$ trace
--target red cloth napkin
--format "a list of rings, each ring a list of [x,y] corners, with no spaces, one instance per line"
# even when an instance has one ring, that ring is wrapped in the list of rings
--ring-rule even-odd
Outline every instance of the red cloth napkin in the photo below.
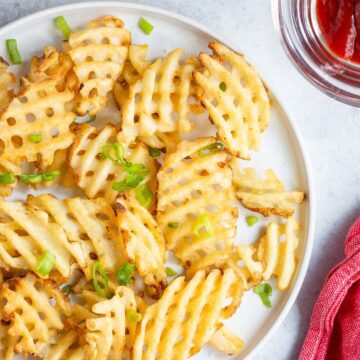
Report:
[[[348,233],[345,244],[345,250],[346,258],[332,269],[327,278],[314,308],[308,332],[300,355],[299,360],[360,360],[360,216],[352,226]]]

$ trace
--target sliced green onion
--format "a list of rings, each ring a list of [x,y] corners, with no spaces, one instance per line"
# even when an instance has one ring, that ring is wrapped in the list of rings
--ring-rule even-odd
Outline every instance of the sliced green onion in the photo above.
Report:
[[[141,30],[147,35],[148,35],[153,31],[154,27],[154,26],[145,19],[142,16],[139,20],[138,24]]]
[[[146,208],[151,204],[153,197],[153,193],[151,189],[148,184],[144,184],[137,189],[135,193],[136,197],[136,198],[142,206]]]
[[[125,163],[123,165],[125,170],[130,174],[136,174],[140,172],[145,168],[143,164],[127,162],[123,162]]]
[[[260,219],[256,216],[247,216],[246,219],[246,221],[249,227],[251,227],[255,225],[259,220]]]
[[[91,115],[89,118],[88,123],[94,122],[96,119],[96,115]]]
[[[166,275],[170,277],[172,277],[178,274],[177,273],[174,269],[173,269],[170,267],[166,267],[165,272],[166,270]]]
[[[116,278],[119,284],[122,285],[128,285],[131,280],[133,276],[135,269],[135,265],[130,263],[125,263],[120,267],[116,273]]]
[[[107,298],[108,293],[109,281],[108,277],[104,269],[99,261],[95,261],[92,268],[92,279],[93,285],[95,290],[98,295],[104,298]]]
[[[47,276],[51,271],[55,264],[56,258],[56,257],[53,253],[48,250],[47,250],[42,253],[42,254],[39,260],[38,261],[36,268],[37,273],[38,273],[42,276]]]
[[[9,56],[12,63],[13,64],[22,64],[22,59],[19,50],[18,51],[17,43],[16,39],[7,39],[6,41],[6,45]]]
[[[130,323],[134,323],[138,322],[142,320],[142,314],[133,309],[129,309],[127,310],[126,311],[126,321]]]
[[[227,90],[227,86],[226,83],[222,82],[219,84],[219,88],[224,92]]]
[[[114,162],[116,164],[120,165],[124,165],[125,163],[123,159],[124,154],[125,150],[123,145],[118,143],[108,143],[110,144],[105,144],[102,149],[102,153],[101,153],[103,158],[107,158]],[[110,153],[113,152],[115,156],[115,157]]]
[[[198,150],[198,154],[200,157],[204,157],[224,149],[224,144],[223,144],[220,142],[216,142],[202,147]]]
[[[200,238],[202,237],[207,238],[213,237],[214,233],[214,227],[208,215],[209,214],[203,214],[199,215],[195,222],[193,229],[194,235]]]
[[[42,140],[42,135],[39,133],[34,133],[29,135],[29,140],[34,143],[40,143]]]
[[[13,184],[15,181],[15,177],[12,173],[8,172],[9,173],[0,174],[0,184]]]
[[[68,284],[69,285],[65,285],[62,289],[61,291],[66,295],[69,295],[71,293],[72,289],[72,285]]]
[[[43,181],[51,181],[53,180],[61,174],[61,171],[59,170],[54,170],[54,171],[46,173],[43,173],[42,175]]]
[[[123,181],[119,182],[113,182],[112,185],[112,189],[119,192],[122,192],[130,188],[136,188],[145,178],[149,171],[148,169],[141,164],[140,164],[142,167],[140,171],[136,173],[129,173]]]
[[[149,155],[154,158],[156,158],[160,156],[161,155],[161,151],[160,150],[149,146],[148,149]]]
[[[59,16],[55,18],[54,19],[54,23],[57,29],[60,30],[66,40],[68,40],[70,35],[72,31],[67,22],[64,16]]]
[[[170,222],[169,224],[168,222],[168,227],[171,228],[178,228],[179,227],[179,223],[175,222]]]
[[[254,286],[253,290],[255,294],[259,295],[260,298],[264,306],[268,307],[269,309],[272,305],[270,299],[271,294],[272,296],[272,288],[270,284],[266,283],[262,283],[255,286]]]
[[[43,178],[42,174],[22,174],[18,176],[23,183],[29,183],[33,184],[40,183],[42,182]]]

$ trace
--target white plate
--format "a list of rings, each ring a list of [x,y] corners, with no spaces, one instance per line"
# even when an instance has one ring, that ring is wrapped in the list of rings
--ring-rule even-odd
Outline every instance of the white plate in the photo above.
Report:
[[[263,136],[260,153],[253,153],[253,159],[245,165],[254,166],[261,172],[270,166],[289,189],[300,189],[306,192],[307,198],[304,204],[299,207],[296,214],[302,226],[301,238],[298,250],[299,263],[291,287],[283,293],[276,291],[272,297],[273,308],[268,309],[263,306],[258,297],[251,292],[245,294],[240,308],[228,322],[228,326],[244,339],[246,345],[237,359],[251,359],[263,344],[279,326],[293,304],[302,284],[308,265],[312,248],[314,224],[314,193],[307,161],[301,139],[293,121],[292,121],[275,95],[270,83],[266,82],[266,72],[272,70],[268,68],[259,69],[271,93],[273,103],[270,126]],[[175,47],[184,48],[187,52],[195,55],[202,51],[206,51],[208,42],[212,39],[216,39],[234,48],[231,43],[212,31],[188,18],[160,9],[134,4],[101,1],[95,2],[73,4],[50,9],[22,18],[0,29],[0,54],[6,57],[5,38],[16,38],[23,58],[28,60],[32,55],[39,54],[44,46],[54,44],[60,49],[62,36],[54,27],[52,19],[59,15],[64,15],[73,30],[90,20],[106,14],[118,16],[125,21],[126,26],[132,33],[134,43],[150,43],[150,57],[161,56]],[[248,229],[244,219],[248,211],[242,209],[240,215],[237,242],[250,242],[255,240],[265,224],[269,219],[263,220],[261,224]],[[206,346],[194,359],[228,359],[229,357]],[[137,22],[142,15],[156,27],[151,35],[147,36],[138,29]],[[26,190],[14,192],[13,198],[25,198]],[[69,196],[69,192],[57,190],[53,192],[59,196]],[[18,72],[20,68],[15,66],[10,69]],[[274,290],[276,283],[272,283]],[[46,192],[45,188],[40,192]]]

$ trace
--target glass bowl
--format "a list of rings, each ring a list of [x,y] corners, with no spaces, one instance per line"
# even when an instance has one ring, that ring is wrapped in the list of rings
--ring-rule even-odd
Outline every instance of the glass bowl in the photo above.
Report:
[[[272,0],[272,10],[275,27],[279,34],[282,45],[292,62],[304,77],[319,89],[328,95],[337,100],[353,106],[360,107],[360,64],[354,63],[340,58],[329,49],[323,37],[319,27],[316,15],[316,0]]]

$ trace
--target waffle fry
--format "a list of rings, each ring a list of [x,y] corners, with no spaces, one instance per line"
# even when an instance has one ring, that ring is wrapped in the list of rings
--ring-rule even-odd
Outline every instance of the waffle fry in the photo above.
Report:
[[[51,164],[53,160],[54,154],[57,150],[69,148],[73,141],[73,135],[70,131],[69,126],[75,119],[75,114],[68,109],[72,102],[74,96],[72,92],[68,90],[60,92],[56,89],[56,81],[52,80],[45,80],[38,83],[30,83],[24,79],[22,91],[12,100],[7,109],[0,117],[0,137],[3,142],[4,146],[2,157],[18,165],[22,161],[38,161],[41,167],[45,167]],[[37,143],[32,142],[29,136],[37,133],[41,134],[42,138],[41,142]]]
[[[193,93],[191,81],[191,75],[198,65],[196,59],[190,57],[181,64],[180,59],[184,52],[182,49],[176,49],[171,52],[163,59],[160,58],[146,68],[140,79],[130,86],[128,93],[128,97],[121,107],[122,119],[122,128],[119,134],[119,141],[125,143],[132,143],[138,136],[145,137],[150,137],[159,132],[190,131],[193,126],[188,118],[191,111],[191,107],[188,103],[190,97]]]
[[[201,260],[204,256],[224,250],[231,252],[236,232],[236,222],[238,211],[232,204],[235,199],[231,181],[232,173],[227,161],[227,152],[220,150],[206,156],[200,156],[201,150],[217,142],[215,138],[200,138],[193,142],[183,141],[175,152],[165,156],[164,163],[158,174],[159,188],[158,193],[157,220],[165,238],[167,250],[172,250],[182,263],[188,266]],[[195,234],[194,227],[201,216],[206,216],[213,228],[212,234]],[[176,228],[171,227],[172,222],[176,224]]]
[[[208,111],[211,120],[217,128],[219,137],[224,143],[228,151],[235,156],[250,160],[250,150],[258,151],[260,144],[260,134],[268,127],[270,112],[270,104],[266,89],[254,68],[250,66],[240,54],[234,52],[222,44],[213,41],[209,43],[209,48],[213,50],[213,56],[201,52],[199,59],[203,67],[203,72],[194,72],[194,78],[199,87],[198,97]],[[230,69],[226,66],[230,64]]]
[[[75,179],[77,184],[89,198],[104,197],[110,204],[114,202],[119,193],[111,188],[111,185],[115,180],[120,181],[124,179],[126,173],[122,167],[108,159],[102,159],[101,154],[103,147],[107,144],[116,142],[116,130],[113,126],[108,125],[98,132],[95,127],[91,127],[85,124],[79,127],[75,140],[70,152],[69,161],[71,167],[75,175]],[[143,144],[139,143],[127,150],[124,157],[127,162],[141,163],[150,170],[143,182],[150,182],[150,186],[155,190],[156,182],[151,179],[155,179],[155,160],[149,156],[147,148]]]
[[[46,46],[43,51],[44,53],[42,57],[35,56],[31,58],[30,65],[30,70],[27,76],[27,78],[30,82],[35,83],[40,82],[47,79],[51,79],[56,81],[58,90],[64,91],[71,81],[69,78],[73,79],[72,78],[72,73],[73,63],[71,58],[68,53],[61,52],[59,53],[55,48],[51,46]]]
[[[271,169],[266,170],[265,175],[265,179],[263,180],[257,175],[255,169],[251,168],[245,168],[242,173],[238,168],[233,167],[234,173],[234,177],[233,181],[236,189],[236,194],[242,204],[249,209],[260,213],[265,216],[275,215],[279,215],[287,218],[293,215],[294,211],[294,205],[302,203],[305,197],[304,193],[299,191],[294,191],[290,192],[286,191],[284,186]]]
[[[274,222],[269,223],[265,233],[260,242],[257,252],[257,257],[265,266],[262,276],[263,280],[268,280],[272,274],[276,275],[278,279],[277,285],[280,290],[285,290],[290,284],[291,279],[295,271],[296,263],[296,250],[299,242],[297,234],[299,229],[299,225],[293,217],[287,219],[286,224],[281,226]],[[280,239],[281,235],[285,235],[285,241],[281,242]]]
[[[42,195],[35,197],[30,195],[26,203],[0,201],[0,209],[4,219],[0,224],[0,264],[6,269],[27,269],[36,271],[38,260],[43,251],[48,250],[56,256],[54,267],[63,277],[68,279],[71,273],[73,264],[79,266],[88,278],[91,278],[91,270],[94,260],[99,259],[106,270],[115,270],[124,260],[121,253],[120,242],[116,233],[116,222],[115,215],[111,207],[103,199],[89,200],[76,198],[63,200],[59,200],[51,195]]]
[[[0,156],[0,174],[5,174],[10,173],[14,175],[16,175],[20,174],[22,170],[21,166],[16,165],[10,161],[6,160]],[[11,195],[12,193],[13,188],[16,186],[17,182],[16,177],[13,184],[0,184],[0,197],[6,197]],[[1,147],[1,142],[0,145]]]
[[[9,65],[1,56],[0,58],[0,114],[5,110],[13,98],[14,94],[14,92],[10,87],[11,85],[15,83],[16,79],[14,74],[12,73],[7,71],[7,69]]]
[[[161,232],[156,222],[153,218],[149,211],[139,204],[137,200],[132,196],[127,195],[126,198],[118,199],[117,206],[117,215],[119,231],[122,234],[124,253],[128,259],[136,265],[136,269],[143,278],[145,283],[148,287],[148,294],[153,297],[158,298],[160,297],[163,289],[166,285],[165,260],[165,243]]]
[[[230,356],[237,354],[240,352],[244,345],[243,341],[227,327],[223,325],[220,329],[215,332],[210,341],[210,344],[218,350],[225,353]]]
[[[104,300],[93,305],[92,312],[100,316],[99,317],[86,320],[86,324],[87,332],[85,338],[88,345],[86,355],[86,359],[91,360],[122,360],[128,350],[125,349],[125,340],[128,340],[128,347],[131,342],[129,338],[134,338],[136,327],[136,322],[129,324],[126,319],[126,311],[132,310],[136,312],[137,308],[136,299],[131,289],[124,287],[118,287],[113,298],[109,300]]]
[[[207,277],[203,271],[196,273],[192,280],[186,283],[184,277],[179,277],[174,280],[165,291],[161,299],[156,303],[148,307],[143,317],[135,342],[133,354],[133,360],[144,359],[150,360],[155,359],[186,359],[199,351],[203,345],[210,341],[220,322],[233,314],[240,302],[242,291],[241,283],[237,279],[233,271],[229,269],[222,274],[219,270],[212,271]],[[225,300],[231,298],[231,303],[226,306]]]
[[[108,92],[112,90],[116,80],[121,73],[128,53],[128,47],[131,41],[131,37],[130,32],[123,28],[123,22],[119,19],[109,16],[105,16],[89,23],[86,29],[71,33],[68,44],[69,49],[68,53],[75,64],[74,71],[78,80],[79,91],[79,95],[77,99],[77,112],[82,115],[87,113],[91,114],[95,114],[105,106]]]
[[[71,307],[67,299],[58,289],[56,283],[50,280],[45,280],[37,278],[29,272],[24,278],[15,278],[8,281],[3,284],[1,294],[2,301],[6,301],[3,311],[3,320],[11,322],[8,330],[8,334],[18,338],[18,341],[14,348],[15,353],[25,352],[35,354],[41,345],[46,344],[54,333],[64,328],[64,324],[61,315],[71,316]]]

